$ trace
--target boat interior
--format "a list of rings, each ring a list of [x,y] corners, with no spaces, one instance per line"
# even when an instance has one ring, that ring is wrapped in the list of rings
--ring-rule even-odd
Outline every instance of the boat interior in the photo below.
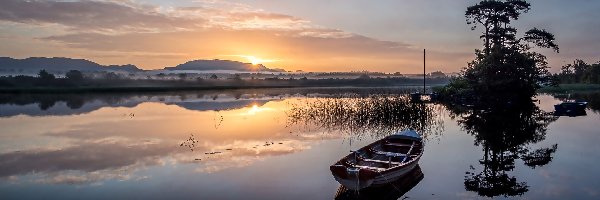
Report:
[[[349,155],[341,161],[348,167],[354,167],[365,168],[379,171],[394,167],[403,165],[417,158],[421,153],[423,149],[422,143],[417,141],[406,139],[391,139],[384,139],[367,146]]]

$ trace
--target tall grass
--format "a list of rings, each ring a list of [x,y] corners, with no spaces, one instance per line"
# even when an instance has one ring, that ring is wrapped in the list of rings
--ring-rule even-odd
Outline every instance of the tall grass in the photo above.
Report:
[[[298,103],[291,105],[291,109],[287,111],[289,125],[296,124],[315,127],[329,131],[336,131],[358,137],[365,136],[383,137],[398,131],[410,128],[419,131],[426,137],[434,135],[439,135],[443,130],[443,123],[441,117],[442,107],[438,105],[428,104],[412,103],[407,96],[401,95],[371,95],[367,96],[347,95],[343,95],[338,97],[326,98],[307,99]]]

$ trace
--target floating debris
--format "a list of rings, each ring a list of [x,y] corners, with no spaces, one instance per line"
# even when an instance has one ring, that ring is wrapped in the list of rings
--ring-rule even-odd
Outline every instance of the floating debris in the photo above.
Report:
[[[196,141],[193,134],[190,134],[190,136],[187,140],[182,142],[180,145],[182,147],[184,146],[189,148],[192,152],[194,150],[196,142],[197,143],[198,143],[197,139]]]
[[[219,111],[220,110],[215,110],[213,120],[214,121],[214,125],[215,129],[218,129],[221,125],[224,120],[223,114],[222,116]]]

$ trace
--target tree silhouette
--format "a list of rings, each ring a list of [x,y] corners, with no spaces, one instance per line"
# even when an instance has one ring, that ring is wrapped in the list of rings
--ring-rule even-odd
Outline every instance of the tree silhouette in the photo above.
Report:
[[[468,8],[465,14],[468,24],[472,25],[474,31],[480,24],[484,29],[481,37],[484,41],[484,50],[476,50],[476,58],[464,68],[460,77],[455,79],[441,91],[443,97],[460,96],[464,98],[469,95],[473,100],[495,104],[502,102],[508,103],[533,97],[542,83],[547,83],[552,80],[548,68],[545,56],[530,50],[535,46],[546,48],[550,48],[558,52],[559,50],[553,35],[545,30],[534,28],[526,32],[523,38],[517,38],[517,29],[509,25],[514,20],[518,20],[520,16],[530,10],[530,4],[523,0],[486,0]]]
[[[83,76],[82,72],[78,70],[71,70],[69,71],[65,74],[65,75],[67,79],[74,81],[79,81],[83,80],[84,77]]]
[[[505,1],[489,0],[485,0],[473,6],[468,7],[465,15],[467,19],[467,24],[472,25],[471,29],[474,30],[477,28],[477,24],[483,25],[484,29],[483,35],[481,37],[485,42],[485,51],[488,55],[493,43],[494,46],[502,45],[506,41],[514,41],[516,32],[515,28],[509,26],[511,20],[518,20],[520,15],[529,11],[531,5],[523,0],[511,0]]]
[[[39,71],[38,76],[40,79],[46,81],[55,79],[55,76],[54,75],[47,72],[47,71],[43,69]]]
[[[561,72],[556,74],[556,78],[560,80],[561,83],[579,83],[596,84],[600,84],[600,62],[593,64],[589,64],[580,59],[576,59],[573,63],[562,66]]]

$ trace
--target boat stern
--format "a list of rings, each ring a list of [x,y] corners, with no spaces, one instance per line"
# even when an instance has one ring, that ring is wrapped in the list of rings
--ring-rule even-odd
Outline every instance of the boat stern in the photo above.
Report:
[[[335,179],[341,184],[345,187],[352,190],[359,190],[368,187],[372,185],[377,175],[377,172],[367,169],[348,167],[340,165],[332,165],[330,169]]]

